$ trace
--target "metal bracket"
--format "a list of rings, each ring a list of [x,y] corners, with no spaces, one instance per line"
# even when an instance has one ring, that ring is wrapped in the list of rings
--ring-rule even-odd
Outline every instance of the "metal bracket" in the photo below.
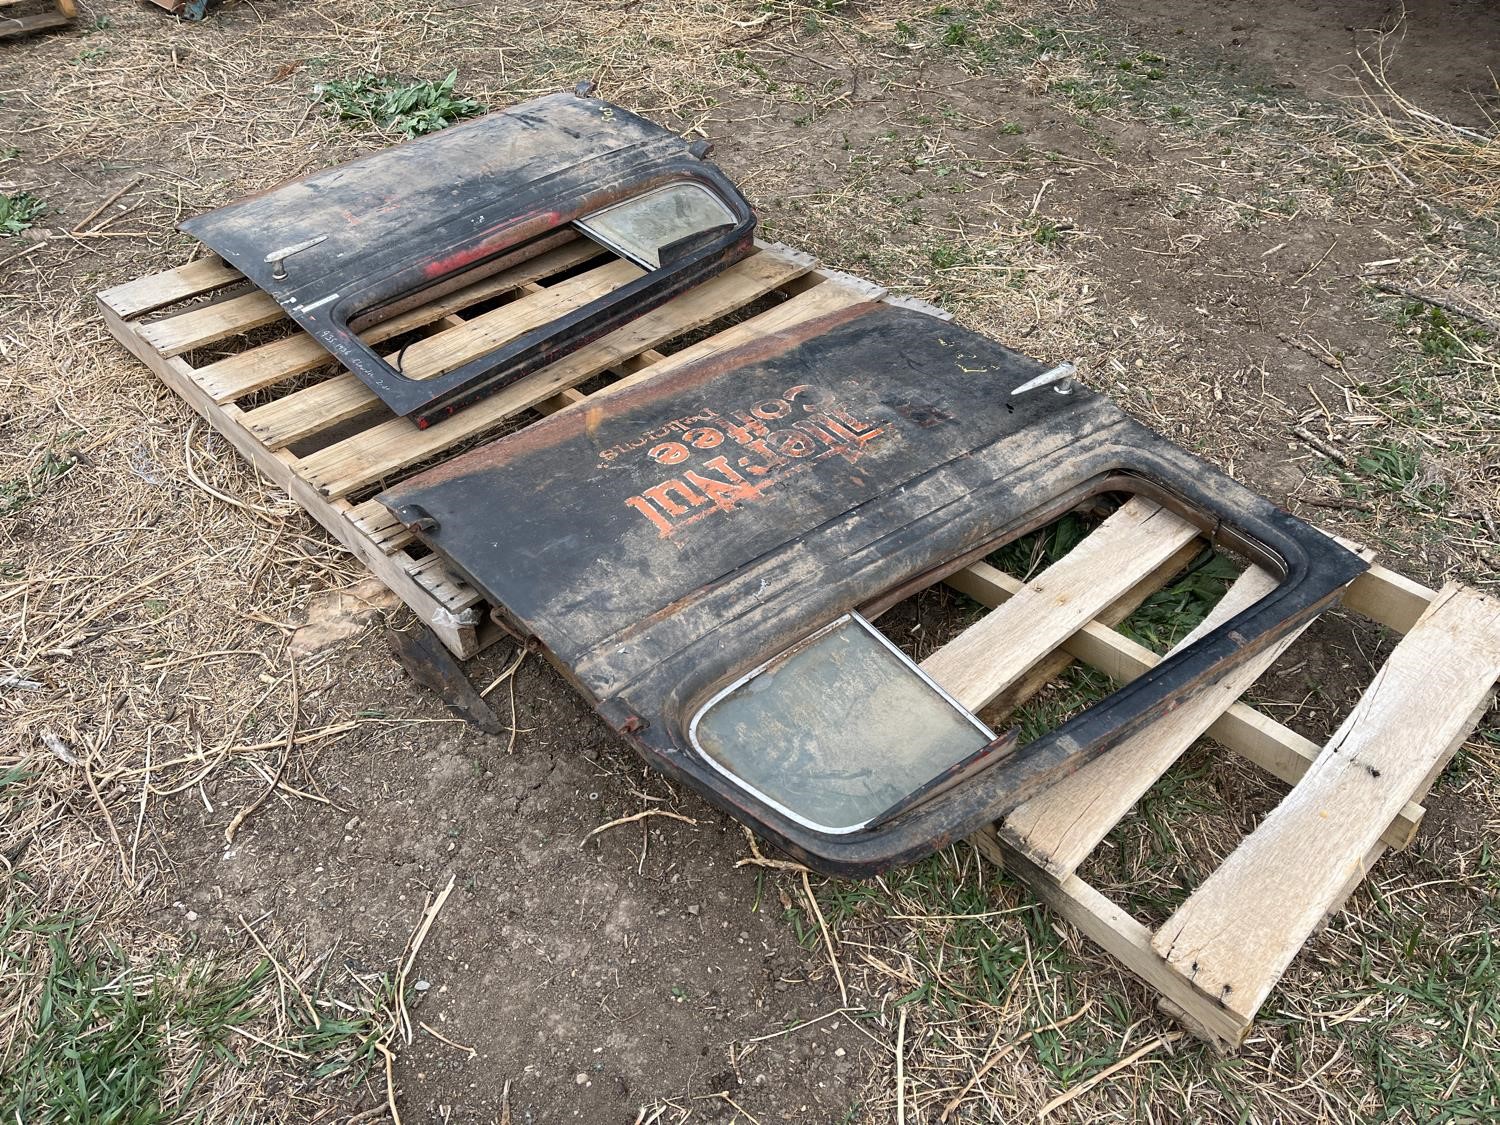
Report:
[[[264,263],[273,266],[271,277],[277,280],[285,280],[288,276],[286,265],[286,259],[320,244],[327,239],[328,235],[319,235],[309,239],[271,251],[264,256]]]
[[[1012,397],[1033,391],[1051,385],[1055,393],[1066,395],[1073,392],[1073,380],[1077,372],[1077,366],[1083,362],[1081,358],[1072,362],[1063,362],[1010,391]]]

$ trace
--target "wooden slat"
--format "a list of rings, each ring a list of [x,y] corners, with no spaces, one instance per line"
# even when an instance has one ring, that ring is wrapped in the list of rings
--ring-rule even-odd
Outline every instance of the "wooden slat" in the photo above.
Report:
[[[431,555],[409,566],[407,573],[451,612],[458,613],[483,601],[480,593],[449,568],[445,560],[436,555]]]
[[[414,537],[386,507],[374,498],[361,504],[352,506],[347,513],[348,520],[356,529],[387,555],[393,554],[402,547],[414,541]]]
[[[0,39],[26,34],[49,28],[64,26],[71,22],[71,17],[59,12],[52,12],[16,17],[0,18]]]
[[[1228,749],[1291,786],[1297,783],[1322,751],[1318,745],[1243,702],[1236,702],[1209,727],[1206,734]],[[1060,646],[1073,657],[1123,684],[1149,671],[1161,660],[1155,653],[1113,629],[1094,621],[1086,625]],[[998,605],[1017,594],[1025,585],[1018,579],[984,563],[977,563],[944,579],[947,584],[986,605]],[[1405,848],[1414,835],[1425,812],[1418,803],[1408,802],[1388,827],[1383,839],[1392,848]]]
[[[248,293],[147,324],[140,325],[138,329],[141,338],[164,358],[171,358],[205,345],[276,322],[285,316],[280,305],[268,294],[258,289]]]
[[[808,290],[782,304],[732,326],[702,341],[664,357],[657,353],[658,359],[587,396],[584,401],[592,401],[690,364],[698,362],[724,351],[742,346],[766,335],[784,331],[796,325],[871,300],[866,290],[849,288],[837,282],[827,282]]]
[[[418,381],[443,374],[518,337],[525,332],[583,306],[641,275],[641,269],[632,263],[618,259],[548,288],[541,288],[500,307],[410,344],[399,355],[401,373]],[[282,448],[383,406],[377,395],[355,376],[346,372],[247,412],[247,425],[270,448]],[[399,354],[392,351],[383,358],[395,366]]]
[[[1500,600],[1450,584],[1390,655],[1377,677],[1298,786],[1195,891],[1153,938],[1153,947],[1202,991],[1242,1018],[1252,1018],[1290,961],[1354,876],[1389,821],[1431,772],[1459,747],[1489,704],[1491,689],[1500,672]]]
[[[642,351],[709,322],[767,293],[809,268],[808,258],[764,251],[734,265],[725,272],[574,353],[446,419],[420,431],[406,419],[393,419],[301,459],[298,472],[325,496],[343,496],[499,424],[503,420]]]
[[[421,306],[395,316],[360,333],[361,340],[372,345],[438,321],[459,310],[601,256],[601,248],[587,240],[579,239],[521,264],[478,281]],[[305,332],[256,347],[196,369],[195,379],[216,402],[229,402],[331,362],[332,358],[313,337]]]
[[[1234,669],[1144,729],[1009,813],[1000,828],[1001,836],[1059,880],[1072,873],[1149,788],[1280,655],[1300,634],[1301,630]],[[1173,651],[1181,650],[1264,597],[1278,586],[1275,577],[1253,565],[1242,574],[1198,627],[1182,639]]]
[[[603,296],[639,277],[643,271],[630,261],[614,260],[553,286],[541,289],[500,308],[465,321],[461,326],[440,332],[412,344],[403,355],[402,372],[413,379],[428,379],[455,369],[464,363],[511,341],[527,331],[546,324]]]
[[[982,716],[993,729],[998,729],[1012,712],[1038,693],[1075,663],[1075,658],[1064,648],[1059,648],[1039,662],[987,704]],[[1168,584],[1200,551],[1199,543],[1195,540],[1185,546],[1123,596],[1097,615],[1093,623],[1113,628],[1130,616],[1145,600]]]
[[[207,257],[164,272],[143,277],[99,292],[98,299],[123,319],[131,319],[175,302],[198,296],[241,280],[243,275],[216,257]]]
[[[1002,606],[991,612],[922,662],[922,669],[969,710],[979,710],[1034,665],[1199,534],[1198,529],[1152,501],[1135,496],[1064,557],[1051,565]]]
[[[1435,594],[1432,590],[1402,575],[1380,566],[1374,566],[1356,579],[1342,597],[1343,605],[1403,634],[1409,631],[1426,611]]]

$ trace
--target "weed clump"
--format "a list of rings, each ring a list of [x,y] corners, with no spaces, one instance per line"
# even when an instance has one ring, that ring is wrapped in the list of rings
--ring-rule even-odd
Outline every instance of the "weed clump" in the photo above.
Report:
[[[35,196],[25,192],[12,194],[0,194],[0,237],[7,237],[16,235],[31,227],[46,209],[46,205]]]
[[[488,107],[476,100],[454,92],[457,70],[452,70],[440,81],[408,81],[392,75],[360,75],[352,78],[331,80],[321,86],[321,99],[340,119],[368,124],[380,130],[398,132],[409,139],[439,130],[457,122],[486,112]]]

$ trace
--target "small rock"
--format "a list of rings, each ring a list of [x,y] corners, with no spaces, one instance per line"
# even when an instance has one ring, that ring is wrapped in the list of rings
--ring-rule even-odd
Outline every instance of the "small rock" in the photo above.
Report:
[[[425,980],[418,980],[414,986],[415,990],[419,992],[425,992],[431,988],[430,982]]]
[[[837,1047],[834,1052],[835,1057],[841,1058],[845,1057],[846,1053],[845,1049],[841,1047]]]
[[[585,1073],[579,1072],[575,1078],[575,1084],[582,1086],[589,1084],[589,1076]]]
[[[687,912],[693,916],[699,916],[701,909],[700,905],[694,904],[687,907]]]

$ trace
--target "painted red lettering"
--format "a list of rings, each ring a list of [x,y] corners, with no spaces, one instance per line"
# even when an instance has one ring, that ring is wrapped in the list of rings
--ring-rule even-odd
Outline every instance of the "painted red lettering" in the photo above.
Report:
[[[663,538],[671,533],[671,523],[659,513],[656,508],[640,496],[631,496],[625,500],[626,506],[633,508],[648,518],[658,529]]]
[[[770,432],[763,422],[748,415],[741,410],[731,415],[730,421],[724,428],[729,437],[741,445],[748,445],[755,439],[764,437]]]
[[[775,420],[786,416],[790,411],[791,407],[787,402],[781,399],[776,399],[757,403],[750,409],[753,416],[765,420]]]
[[[686,513],[688,509],[673,499],[671,494],[675,491],[688,505],[699,506],[708,502],[706,498],[696,493],[681,481],[674,478],[669,479],[643,491],[642,495],[657,504],[670,516],[678,516]]]
[[[659,464],[666,465],[675,465],[687,460],[690,454],[686,446],[678,442],[666,442],[655,446],[648,451],[648,455]]]
[[[815,452],[817,446],[806,434],[793,430],[775,431],[768,440],[778,452],[793,458],[804,458]]]
[[[708,427],[700,427],[686,430],[682,437],[697,449],[710,449],[719,446],[724,441],[724,435],[719,430]]]

